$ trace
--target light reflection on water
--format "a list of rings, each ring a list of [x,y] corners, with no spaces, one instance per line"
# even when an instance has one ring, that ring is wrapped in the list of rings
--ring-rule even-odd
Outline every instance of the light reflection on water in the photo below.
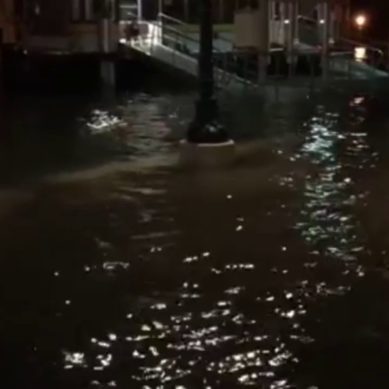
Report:
[[[321,319],[319,307],[334,299],[342,299],[350,293],[356,280],[364,278],[366,270],[360,259],[368,250],[355,208],[365,201],[369,194],[358,187],[358,171],[371,171],[377,162],[364,125],[364,100],[358,97],[350,102],[348,126],[341,126],[342,112],[322,106],[314,107],[312,115],[290,131],[295,133],[293,139],[277,135],[277,142],[270,140],[262,146],[272,158],[267,164],[258,157],[227,172],[211,173],[205,178],[169,169],[138,173],[121,171],[87,187],[69,189],[68,195],[47,194],[50,202],[43,200],[11,221],[26,237],[26,249],[42,258],[34,273],[52,293],[49,302],[46,291],[34,292],[30,302],[36,311],[42,312],[30,340],[40,350],[49,344],[54,350],[54,363],[41,351],[35,362],[55,371],[60,365],[64,381],[70,379],[71,387],[168,388],[235,388],[249,386],[275,389],[295,388],[295,372],[305,362],[300,350],[314,348],[318,340],[308,323]],[[91,110],[87,137],[107,136],[116,143],[119,157],[129,155],[130,160],[145,160],[156,156],[162,160],[173,149],[168,137],[167,116],[161,111],[160,98],[142,97],[120,107],[120,114],[112,114],[107,110]],[[6,245],[9,256],[20,261],[20,252]],[[39,327],[47,321],[51,325],[49,335]],[[320,382],[313,380],[300,388],[320,386]],[[267,125],[279,125],[280,115],[273,122],[270,115]],[[285,115],[283,126],[292,119]],[[43,275],[49,269],[49,282]],[[41,310],[40,301],[48,304]],[[28,225],[27,218],[37,222]]]
[[[358,124],[343,132],[339,124],[341,113],[326,112],[322,106],[317,108],[318,113],[306,123],[307,134],[300,154],[315,167],[306,177],[304,194],[305,200],[300,219],[296,226],[304,238],[307,245],[312,248],[311,254],[322,258],[333,258],[348,262],[356,262],[359,253],[366,251],[360,234],[358,222],[353,211],[355,204],[365,197],[365,193],[355,193],[353,179],[346,175],[348,166],[357,167],[357,169],[368,169],[374,155],[366,141],[367,130],[362,127],[363,121],[363,115],[357,116]],[[363,102],[363,98],[356,97],[351,103],[351,107],[358,106]],[[359,276],[364,274],[357,266]]]

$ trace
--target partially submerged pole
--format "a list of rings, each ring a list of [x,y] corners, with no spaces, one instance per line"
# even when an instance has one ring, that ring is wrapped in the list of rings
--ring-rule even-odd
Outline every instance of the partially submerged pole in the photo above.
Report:
[[[215,90],[213,52],[213,37],[212,4],[213,0],[201,0],[200,44],[200,49],[198,59],[198,73],[199,97],[196,103],[195,112],[195,116],[188,129],[185,140],[181,142],[181,161],[182,165],[213,167],[222,167],[226,165],[230,165],[234,159],[234,143],[229,137],[226,130],[219,120],[219,108],[215,94]]]
[[[286,43],[287,53],[288,71],[290,78],[294,74],[296,58],[295,53],[296,33],[297,27],[296,29],[297,23],[297,1],[289,1],[286,3],[287,17],[285,21]]]
[[[270,46],[269,42],[270,34],[269,28],[270,18],[270,13],[269,0],[258,0],[258,14],[259,18],[258,25],[259,28],[258,33],[258,70],[258,82],[260,83],[265,81],[267,76],[267,69],[269,61],[269,54]]]
[[[198,60],[199,98],[196,104],[196,110],[195,117],[189,128],[187,136],[188,141],[194,143],[217,143],[224,142],[229,139],[223,126],[219,122],[219,114],[217,101],[215,97],[214,69],[213,56],[213,32],[212,9],[212,0],[201,0],[200,44],[200,50]]]
[[[329,6],[328,1],[323,1],[318,4],[318,23],[320,36],[321,48],[321,53],[322,75],[323,79],[327,80],[329,73],[329,49],[330,27],[330,17]]]
[[[114,10],[114,0],[100,0],[98,8],[98,24],[99,36],[100,58],[101,56],[100,65],[100,74],[102,82],[105,86],[114,87],[116,84],[116,75],[115,64],[112,55],[113,48],[112,45],[113,38]]]

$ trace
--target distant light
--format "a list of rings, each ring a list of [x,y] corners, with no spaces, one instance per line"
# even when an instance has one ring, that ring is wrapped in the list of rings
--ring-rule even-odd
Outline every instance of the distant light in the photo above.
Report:
[[[325,24],[325,20],[323,19],[321,19],[319,23],[321,24]]]
[[[360,14],[355,17],[355,23],[359,29],[361,29],[365,27],[367,23],[367,16],[363,14]]]
[[[287,20],[284,20],[284,24],[286,24],[286,25],[290,24],[290,20],[289,19],[285,19]]]
[[[365,98],[363,97],[355,97],[352,102],[353,102],[353,104],[357,105],[361,105],[365,100]]]
[[[126,44],[127,43],[127,39],[123,38],[122,38],[118,41],[122,44]]]

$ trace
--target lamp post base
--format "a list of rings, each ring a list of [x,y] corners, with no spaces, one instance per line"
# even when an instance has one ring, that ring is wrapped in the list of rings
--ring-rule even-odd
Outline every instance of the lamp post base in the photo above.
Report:
[[[212,168],[224,167],[232,164],[235,158],[235,144],[229,137],[223,125],[217,121],[218,115],[218,109],[216,99],[200,99],[196,105],[196,112],[194,120],[189,127],[186,140],[180,141],[180,165],[190,167],[214,167]]]
[[[180,165],[185,167],[200,168],[221,168],[231,166],[235,160],[235,145],[234,141],[230,140],[224,142],[214,143],[192,143],[185,140],[180,141]]]
[[[230,140],[225,129],[222,124],[217,121],[218,113],[217,103],[215,99],[207,99],[205,100],[199,100],[196,105],[196,110],[195,117],[189,127],[187,135],[187,141],[191,143],[200,144],[217,144],[226,142]]]

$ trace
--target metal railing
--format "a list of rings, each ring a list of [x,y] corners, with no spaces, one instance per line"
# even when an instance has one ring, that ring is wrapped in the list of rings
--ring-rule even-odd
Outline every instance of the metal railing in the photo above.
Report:
[[[324,57],[319,48],[310,52],[303,52],[295,50],[287,52],[285,48],[273,48],[266,52],[261,52],[253,50],[238,50],[234,48],[232,42],[219,35],[215,35],[215,41],[223,42],[230,50],[223,51],[214,46],[214,63],[216,68],[222,76],[220,84],[224,85],[227,79],[235,78],[250,85],[257,85],[261,79],[259,65],[260,60],[267,62],[266,71],[266,79],[271,81],[297,79],[306,79],[308,83],[312,83],[325,73],[326,80],[351,79],[356,78],[354,54],[354,50],[332,50]],[[184,54],[197,57],[199,50],[199,43],[198,32],[191,34],[187,32],[191,30],[191,26],[180,20],[160,13],[159,20],[162,32],[162,43]],[[369,47],[369,52],[374,52],[375,48]],[[310,23],[313,21],[302,18],[305,22]],[[371,60],[368,64],[375,65]],[[359,73],[364,72],[360,69]]]
[[[182,21],[160,13],[159,18],[159,23],[161,30],[161,43],[185,55],[197,60],[200,49],[200,44],[198,36],[192,35],[188,32],[190,30],[190,26]],[[238,74],[235,70],[237,65],[235,56],[226,55],[226,53],[214,46],[213,51],[213,59],[215,72],[215,82],[217,87],[221,89],[226,87],[234,80],[248,85],[252,84],[251,80]],[[216,37],[220,41],[224,41],[227,45],[232,46],[230,41],[227,40],[220,36]]]
[[[381,69],[387,67],[387,59],[385,53],[386,50],[377,46],[349,39],[343,38],[338,40],[338,46],[345,48],[347,50],[354,52],[356,48],[364,48],[366,51],[366,57],[365,62],[370,65],[376,68]]]
[[[223,37],[218,36],[214,38],[227,44],[230,50],[222,50],[214,45],[213,56],[215,75],[215,84],[220,89],[228,87],[232,81],[254,88],[264,81],[270,82],[285,81],[302,81],[312,86],[322,78],[327,82],[333,80],[350,80],[364,77],[368,78],[369,70],[373,78],[373,74],[369,68],[358,65],[354,58],[354,52],[349,45],[344,51],[339,48],[331,50],[324,56],[319,47],[309,52],[303,52],[295,50],[287,52],[285,48],[273,48],[267,52],[261,52],[254,50],[236,50],[231,42]],[[151,55],[158,45],[169,48],[171,56],[170,60],[173,66],[185,58],[191,59],[193,68],[196,64],[200,48],[199,36],[198,31],[191,33],[191,26],[180,20],[160,13],[157,21],[151,22],[143,22],[148,28],[149,32],[145,34],[140,33],[131,43]],[[259,66],[261,62],[266,64],[266,77],[262,78],[260,73],[264,69]],[[373,47],[370,52],[375,52]]]
[[[315,78],[321,73],[318,64],[318,55],[310,53],[304,54],[295,52],[287,54],[283,48],[273,48],[267,52],[260,52],[256,50],[238,50],[234,48],[232,42],[220,35],[216,35],[215,40],[223,43],[231,49],[225,51],[221,50],[214,46],[213,57],[216,73],[218,80],[217,84],[222,87],[227,86],[230,81],[234,79],[248,86],[257,86],[261,78],[259,64],[261,59],[267,63],[266,70],[266,78],[269,80],[282,80],[298,76],[311,78]],[[162,32],[162,44],[167,46],[184,54],[197,58],[200,46],[198,33],[191,35],[186,31],[190,31],[191,27],[180,20],[161,14],[159,20]]]

